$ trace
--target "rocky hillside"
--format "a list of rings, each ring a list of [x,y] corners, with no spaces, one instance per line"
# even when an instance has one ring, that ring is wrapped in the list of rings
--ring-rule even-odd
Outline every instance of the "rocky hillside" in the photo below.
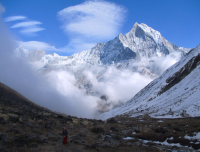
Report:
[[[119,115],[126,115],[132,117],[147,114],[152,117],[165,118],[192,117],[200,116],[200,95],[199,97],[200,91],[200,44],[198,47],[192,50],[183,58],[178,62],[168,69],[159,77],[153,81],[144,88],[139,92],[131,99],[123,105],[108,112],[103,114],[101,118],[106,119]]]
[[[200,118],[171,119],[157,119],[146,116],[133,118],[125,117],[118,117],[110,119],[106,121],[86,119],[79,118],[67,115],[60,114],[39,106],[31,102],[15,91],[8,87],[0,83],[0,151],[5,152],[27,152],[25,151],[34,152],[42,151],[45,152],[71,152],[108,151],[112,152],[131,151],[151,152],[174,151],[195,151],[192,149],[200,149],[199,136],[200,127],[199,129]],[[63,125],[67,127],[69,134],[68,143],[66,146],[62,145],[63,136],[61,134]]]

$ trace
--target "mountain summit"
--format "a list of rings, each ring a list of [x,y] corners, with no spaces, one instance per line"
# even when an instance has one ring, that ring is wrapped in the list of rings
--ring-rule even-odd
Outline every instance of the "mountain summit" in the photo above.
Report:
[[[143,23],[139,24],[135,23],[131,31],[124,35],[120,34],[114,39],[105,43],[99,43],[89,50],[83,51],[75,54],[71,56],[48,55],[44,55],[41,51],[39,58],[36,60],[31,60],[34,64],[35,69],[43,73],[49,72],[53,70],[58,70],[60,69],[69,71],[75,74],[76,77],[78,77],[77,73],[79,73],[84,70],[89,68],[94,65],[100,66],[104,65],[105,66],[114,65],[121,68],[127,68],[128,65],[130,69],[134,68],[129,66],[131,62],[135,62],[140,60],[144,57],[148,58],[156,56],[157,57],[161,57],[166,56],[174,52],[180,52],[182,57],[190,50],[182,47],[179,48],[161,36],[160,32],[157,31]],[[24,55],[20,52],[22,57],[27,55],[27,51],[28,50],[24,49]],[[38,54],[37,52],[32,54]]]

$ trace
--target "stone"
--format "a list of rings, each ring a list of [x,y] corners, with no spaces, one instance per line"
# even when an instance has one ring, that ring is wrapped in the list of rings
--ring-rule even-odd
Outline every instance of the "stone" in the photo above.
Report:
[[[72,140],[69,142],[73,142],[71,143],[82,145],[84,143],[82,141],[78,140]]]
[[[26,124],[30,127],[34,128],[34,125],[29,121],[28,120]]]
[[[37,135],[28,135],[28,139],[27,137],[28,142],[36,142],[38,137]]]
[[[14,130],[11,128],[6,131],[7,132],[12,132]]]
[[[129,133],[132,132],[132,129],[127,129],[129,130],[125,130],[121,131],[125,134],[124,135]],[[139,130],[136,129],[135,132],[137,133]]]
[[[105,130],[101,127],[95,127],[90,130],[94,133],[103,133],[104,131]]]
[[[14,141],[14,145],[17,147],[22,147],[28,144],[28,140],[26,139],[26,135],[21,135],[19,136],[15,136],[13,140]]]
[[[51,126],[49,122],[47,122],[44,124],[44,128],[49,129],[51,128]]]
[[[154,131],[157,133],[163,133],[164,134],[168,132],[167,128],[156,128]]]
[[[122,136],[118,135],[113,135],[112,138],[116,140],[122,140],[124,138]]]
[[[7,135],[0,132],[0,141],[6,141],[7,139]]]
[[[10,122],[7,120],[4,120],[0,121],[0,123],[4,125],[4,124],[8,124]]]
[[[14,134],[19,134],[19,132],[17,128],[14,128]]]
[[[111,136],[107,136],[102,140],[106,141],[110,141],[112,137]]]
[[[110,128],[110,130],[115,131],[119,131],[119,129],[113,126],[113,127]]]
[[[40,136],[39,137],[38,142],[41,143],[47,143],[48,139],[48,138],[42,135]]]
[[[110,143],[102,143],[104,144],[99,144],[98,147],[105,148],[110,148],[111,147]]]
[[[78,135],[73,135],[68,137],[70,138],[68,139],[77,140],[81,140],[81,137]]]
[[[56,145],[56,142],[52,142],[51,145]]]
[[[9,116],[9,121],[13,122],[14,123],[18,122],[19,121],[19,117],[17,116]]]
[[[68,117],[65,118],[66,121],[68,121],[72,122],[72,118],[68,116]]]
[[[65,117],[61,115],[57,115],[57,118],[62,119]]]
[[[51,141],[56,141],[56,142],[60,140],[61,138],[62,140],[62,137],[58,137],[54,136],[56,137],[48,137],[48,140]]]
[[[37,148],[39,146],[37,144],[33,144],[28,147],[30,148]]]
[[[115,118],[111,118],[107,120],[107,123],[118,123],[118,122]]]

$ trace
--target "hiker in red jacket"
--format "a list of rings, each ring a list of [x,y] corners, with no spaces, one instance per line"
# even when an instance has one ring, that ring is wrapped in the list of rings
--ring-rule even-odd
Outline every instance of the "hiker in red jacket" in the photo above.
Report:
[[[64,126],[63,129],[62,135],[64,135],[63,144],[66,145],[67,144],[68,132],[66,128]]]

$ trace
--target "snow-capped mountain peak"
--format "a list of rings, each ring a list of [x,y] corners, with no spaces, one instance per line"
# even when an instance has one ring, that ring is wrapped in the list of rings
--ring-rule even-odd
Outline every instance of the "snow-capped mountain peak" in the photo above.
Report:
[[[172,63],[168,63],[163,66],[165,67],[157,66],[159,61],[163,59],[164,61],[166,56],[173,56],[174,54],[178,54],[178,57],[173,57],[173,64],[186,54],[186,51],[182,50],[185,48],[180,49],[175,45],[163,38],[159,32],[150,27],[145,24],[141,24],[135,23],[131,31],[124,35],[120,33],[117,37],[105,43],[100,43],[96,44],[93,48],[74,54],[71,56],[60,56],[55,53],[46,55],[42,50],[30,51],[27,59],[32,62],[30,63],[36,71],[41,74],[45,74],[54,71],[63,70],[68,72],[74,75],[77,81],[76,85],[80,88],[85,88],[88,94],[93,94],[92,86],[90,78],[86,78],[85,72],[89,71],[96,77],[97,81],[103,81],[103,76],[108,72],[110,68],[114,68],[120,71],[128,71],[131,73],[136,73],[139,75],[147,77],[150,79],[154,79],[158,76],[167,68],[172,65]],[[95,92],[97,96],[101,96],[105,94],[99,94]],[[124,103],[125,101],[119,101]]]
[[[147,33],[152,36],[154,40],[158,43],[162,42],[161,36],[162,37],[160,32],[157,31],[143,23],[142,23],[137,26],[141,27],[145,32],[146,33]]]

